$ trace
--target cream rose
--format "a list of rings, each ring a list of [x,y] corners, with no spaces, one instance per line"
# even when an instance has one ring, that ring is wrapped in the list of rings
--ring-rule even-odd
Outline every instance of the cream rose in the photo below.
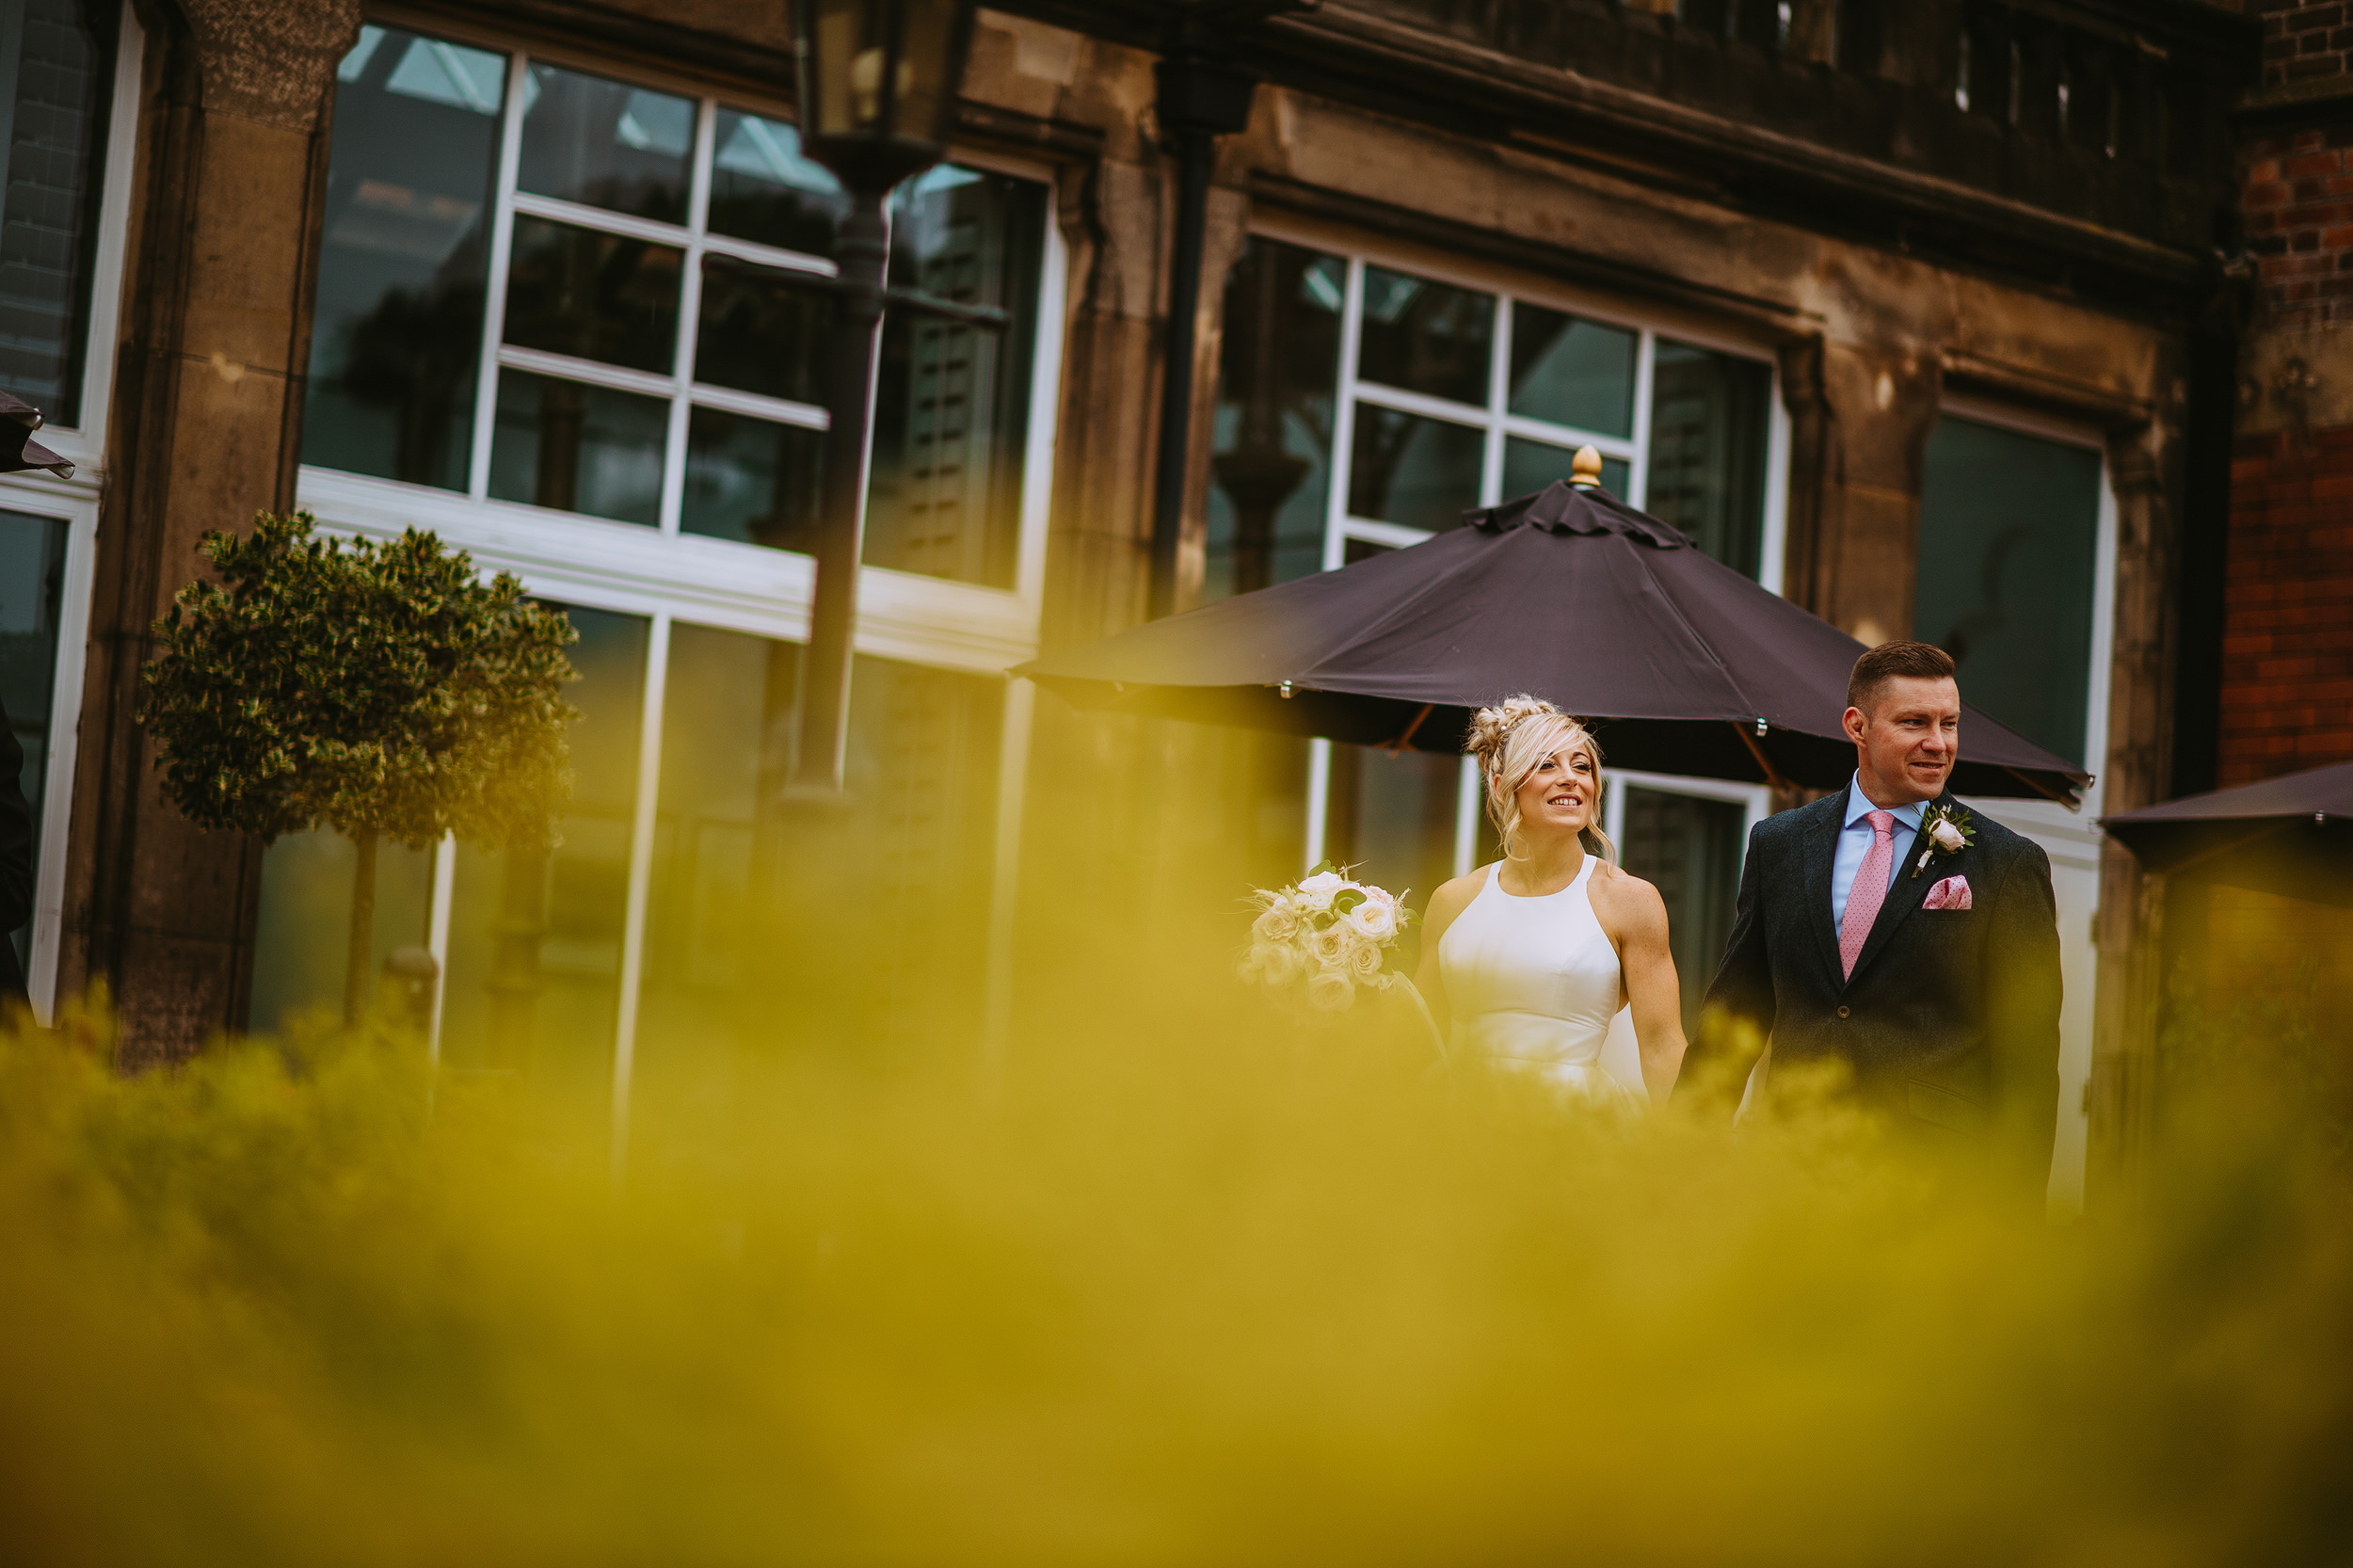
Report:
[[[1319,913],[1328,909],[1333,900],[1348,884],[1337,872],[1326,872],[1305,878],[1296,888],[1297,903],[1306,910]]]
[[[1301,955],[1295,943],[1255,942],[1245,962],[1256,968],[1257,978],[1269,986],[1281,987],[1295,981],[1303,967]]]
[[[1253,922],[1252,935],[1261,942],[1288,942],[1299,933],[1300,918],[1297,909],[1290,900],[1279,897]]]
[[[1365,939],[1376,944],[1386,944],[1398,932],[1398,914],[1394,903],[1369,899],[1357,905],[1342,918],[1345,924]]]
[[[1932,841],[1938,848],[1948,853],[1960,850],[1965,845],[1966,840],[1961,829],[1947,817],[1939,817],[1929,829],[1929,835]]]
[[[1328,969],[1312,976],[1307,984],[1306,997],[1310,1006],[1321,1012],[1335,1013],[1344,1012],[1353,1006],[1355,997],[1355,985],[1347,974]]]
[[[1344,923],[1336,923],[1306,936],[1305,945],[1309,954],[1318,964],[1329,968],[1346,966],[1352,942],[1351,933]]]
[[[1349,969],[1360,980],[1369,980],[1380,974],[1384,964],[1384,954],[1381,947],[1371,942],[1361,941],[1353,945],[1349,951],[1347,961]]]

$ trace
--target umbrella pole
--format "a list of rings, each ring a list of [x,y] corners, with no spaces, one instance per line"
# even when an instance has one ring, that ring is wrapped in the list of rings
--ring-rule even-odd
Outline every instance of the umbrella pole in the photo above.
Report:
[[[1797,787],[1779,773],[1768,757],[1748,726],[1736,722],[1733,728],[1764,774],[1767,782],[1773,790],[1794,794]]]

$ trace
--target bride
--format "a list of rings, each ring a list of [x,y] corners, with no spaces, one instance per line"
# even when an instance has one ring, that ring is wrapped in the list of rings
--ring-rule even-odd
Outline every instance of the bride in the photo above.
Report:
[[[1427,907],[1417,984],[1443,1031],[1450,1014],[1453,1053],[1539,1077],[1573,1096],[1613,1105],[1636,1106],[1637,1096],[1598,1064],[1613,1016],[1629,1003],[1647,1097],[1663,1104],[1675,1081],[1686,1048],[1665,906],[1656,887],[1621,870],[1599,825],[1602,785],[1599,749],[1588,729],[1546,701],[1519,696],[1477,712],[1467,750],[1477,758],[1488,812],[1500,837],[1505,858],[1440,886]]]

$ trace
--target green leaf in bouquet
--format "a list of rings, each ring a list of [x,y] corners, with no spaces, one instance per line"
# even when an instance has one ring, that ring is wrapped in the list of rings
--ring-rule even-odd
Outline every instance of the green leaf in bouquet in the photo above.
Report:
[[[1319,861],[1306,872],[1309,878],[1328,872],[1336,872],[1338,869],[1335,863],[1327,857]]]
[[[1357,888],[1345,888],[1334,897],[1330,909],[1336,917],[1343,916],[1353,909],[1368,902],[1367,895]]]

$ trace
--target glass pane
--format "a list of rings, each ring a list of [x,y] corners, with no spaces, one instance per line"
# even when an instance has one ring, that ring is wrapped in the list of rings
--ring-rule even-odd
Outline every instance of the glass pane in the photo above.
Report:
[[[59,616],[68,526],[62,520],[0,511],[0,706],[24,758],[17,782],[31,810],[33,865],[40,866],[40,830],[53,724]],[[0,936],[14,943],[21,971],[28,960],[30,926]]]
[[[81,386],[97,207],[115,51],[116,8],[100,0],[20,0],[0,9],[0,108],[9,116],[0,130],[0,154],[6,157],[5,206],[0,209],[0,386],[38,407],[53,424],[71,428],[82,424]]]
[[[693,101],[544,64],[532,65],[527,80],[518,182],[520,190],[673,223],[685,222],[696,109]]]
[[[461,845],[456,856],[441,1039],[444,1063],[453,1069],[528,1072],[537,1098],[574,1111],[583,1126],[598,1126],[609,1096],[649,623],[642,617],[566,606],[580,641],[568,651],[579,679],[565,694],[582,714],[568,734],[575,782],[552,851],[488,853]]]
[[[461,491],[467,486],[480,361],[488,242],[506,57],[391,28],[368,26],[339,68],[302,445],[305,463]]]
[[[821,497],[824,432],[697,408],[691,412],[680,527],[685,533],[807,552],[813,551]]]
[[[958,302],[995,306],[1012,312],[1007,328],[984,327],[893,308],[886,316],[878,372],[864,555],[866,564],[1000,587],[1012,585],[1017,552],[1036,311],[1047,210],[1044,184],[943,165],[901,187],[894,199],[890,281]]]
[[[1630,437],[1639,334],[1515,300],[1513,314],[1509,411],[1599,433]]]
[[[652,1105],[717,1082],[741,1045],[787,1037],[817,1044],[840,1039],[845,1015],[859,1020],[856,1049],[869,1049],[875,1039],[925,1044],[967,1031],[977,1011],[986,943],[1002,681],[862,657],[854,667],[845,805],[807,809],[783,789],[795,739],[798,649],[789,645],[717,629],[679,625],[672,634],[639,1035],[641,1081]]]
[[[1290,580],[1320,568],[1331,478],[1331,444],[1346,266],[1343,259],[1279,242],[1254,237],[1226,280],[1202,600],[1209,600]]]
[[[1656,347],[1646,511],[1691,535],[1705,552],[1746,575],[1755,577],[1760,568],[1772,372],[1764,362],[1662,341]]]
[[[1393,758],[1381,748],[1337,744],[1332,746],[1332,769],[1327,804],[1325,857],[1354,867],[1353,875],[1421,904],[1437,886],[1451,876],[1461,761],[1454,756],[1406,750]]]
[[[846,198],[833,174],[802,154],[797,128],[789,123],[722,108],[715,117],[713,162],[707,225],[711,232],[816,255],[831,256],[836,229],[846,209]]]
[[[1477,427],[1429,419],[1363,403],[1357,405],[1351,458],[1349,509],[1353,516],[1437,531],[1460,525],[1462,512],[1479,503],[1485,434]]]
[[[1496,299],[1491,294],[1467,291],[1381,268],[1367,267],[1358,375],[1366,380],[1483,407],[1488,404]]]
[[[1501,496],[1505,501],[1532,493],[1556,481],[1570,481],[1576,449],[1515,437],[1506,438]],[[1631,466],[1623,458],[1604,457],[1601,474],[1602,488],[1620,500],[1627,498]]]
[[[504,322],[504,340],[519,346],[663,374],[670,374],[676,361],[682,252],[675,248],[526,217],[515,219]]]
[[[356,850],[350,839],[320,828],[278,839],[264,854],[249,1021],[255,1032],[281,1032],[307,1015],[341,1021],[347,955],[346,947],[356,871]],[[433,853],[382,840],[378,846],[372,946],[373,976],[381,977],[386,959],[395,949],[427,944]]]
[[[1671,949],[1676,967],[1686,1034],[1695,1034],[1701,1003],[1729,939],[1741,867],[1746,811],[1740,803],[1700,798],[1636,787],[1626,788],[1623,824],[1625,840],[1619,846],[1624,868],[1658,888],[1668,914]]]
[[[789,275],[720,257],[705,257],[694,373],[697,381],[813,405],[824,404],[832,319],[832,297],[794,282]]]
[[[1962,698],[2037,744],[2073,761],[2084,760],[2095,557],[2102,461],[2092,451],[1947,416],[1939,422],[1928,441],[1920,518],[1914,632],[1955,657]]]
[[[635,523],[657,525],[669,406],[663,400],[506,369],[499,378],[489,484],[490,497]]]

